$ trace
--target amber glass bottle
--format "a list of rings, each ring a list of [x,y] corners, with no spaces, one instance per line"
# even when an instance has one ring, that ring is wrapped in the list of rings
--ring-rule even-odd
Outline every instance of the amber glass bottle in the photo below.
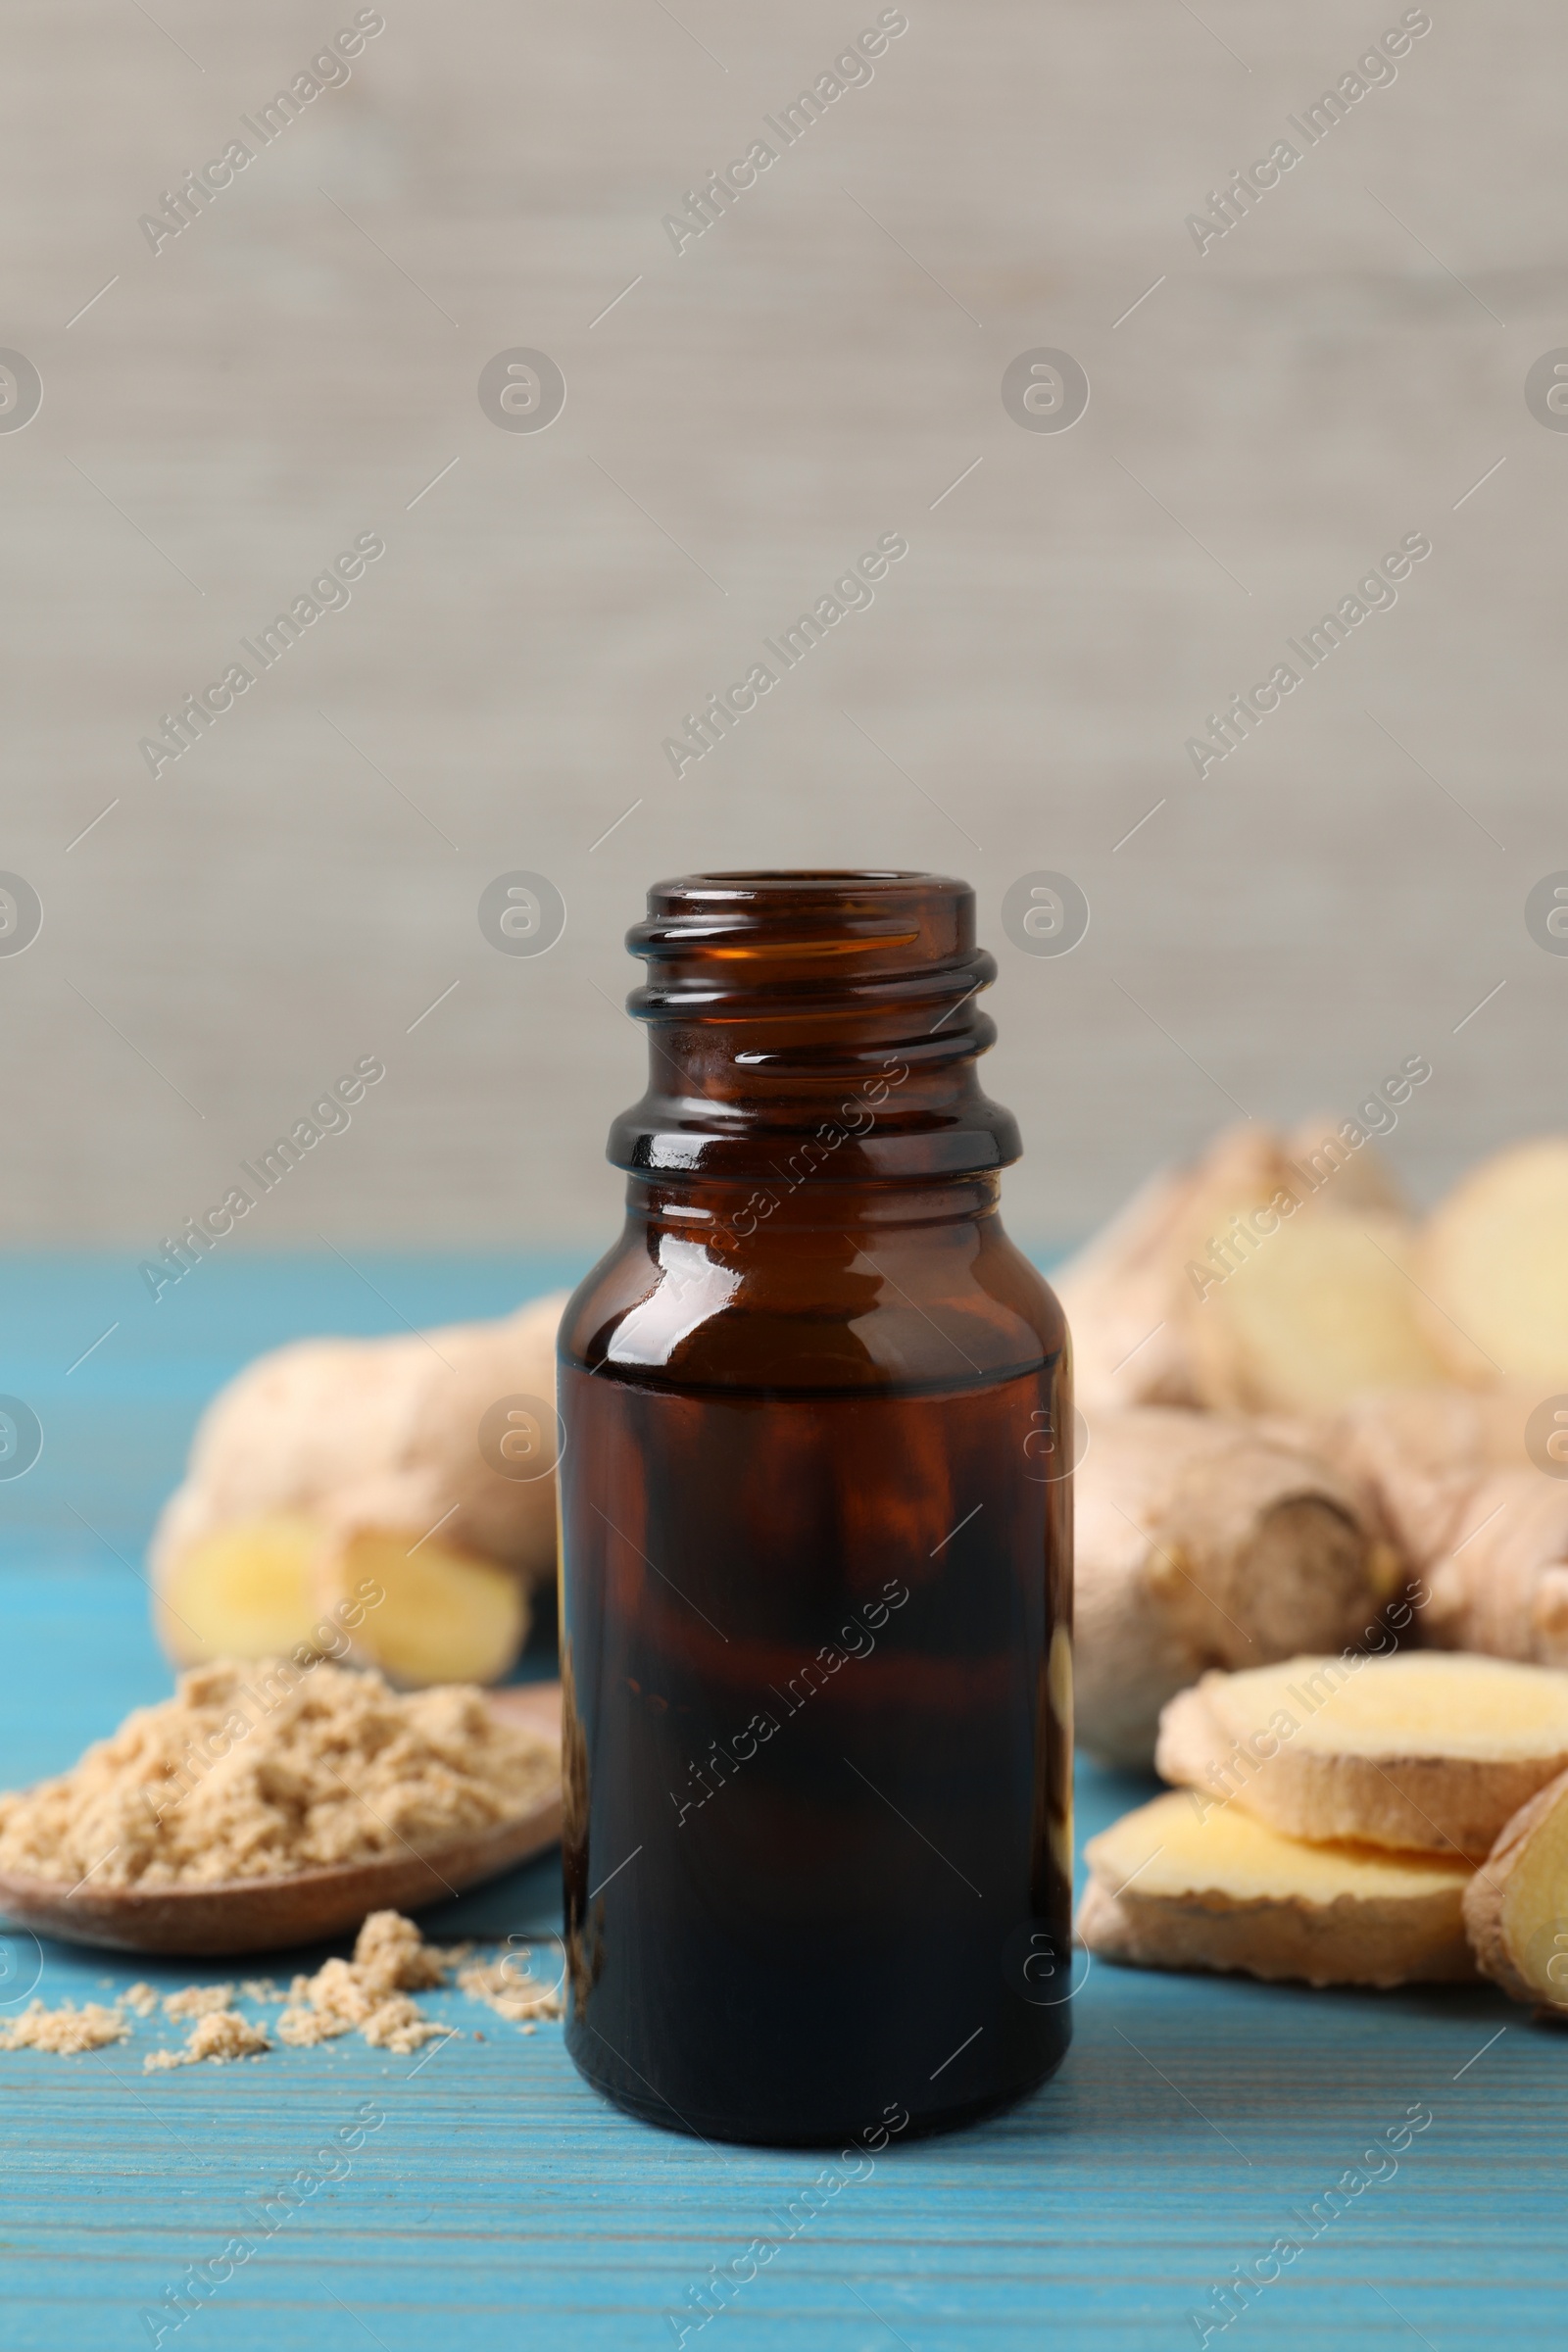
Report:
[[[1070,1404],[1065,1328],[1055,1298],[1002,1230],[998,1171],[1019,1153],[1015,1121],[981,1093],[974,1063],[996,1033],[975,1000],[996,966],[975,945],[973,892],[923,873],[759,873],[694,876],[656,887],[628,945],[650,967],[630,1008],[650,1024],[651,1085],[612,1131],[610,1157],[629,1175],[625,1233],[570,1300],[561,1332],[564,1679],[566,1695],[565,1897],[571,2055],[588,2080],[632,2113],[713,2138],[822,2145],[905,2119],[911,2132],[951,2128],[1013,2100],[1053,2072],[1067,2045],[1070,1867]]]

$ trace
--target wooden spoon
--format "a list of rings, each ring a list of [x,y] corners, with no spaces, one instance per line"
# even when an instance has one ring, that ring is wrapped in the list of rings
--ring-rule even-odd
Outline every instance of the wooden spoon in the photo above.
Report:
[[[60,1940],[131,1951],[197,1956],[236,1955],[318,1943],[357,1930],[368,1914],[378,1909],[416,1910],[503,1873],[559,1841],[562,1815],[560,1783],[526,1812],[420,1855],[407,1848],[374,1862],[311,1869],[287,1876],[159,1887],[96,1887],[89,1882],[67,1891],[61,1883],[0,1870],[0,1914],[12,1924]],[[560,1740],[562,1686],[557,1682],[510,1687],[487,1694],[491,1705],[507,1719]]]

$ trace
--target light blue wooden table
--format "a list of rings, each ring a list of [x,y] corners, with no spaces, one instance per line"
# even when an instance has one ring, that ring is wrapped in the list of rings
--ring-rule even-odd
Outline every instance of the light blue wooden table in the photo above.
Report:
[[[1175,2347],[1206,2341],[1231,2347],[1568,2345],[1568,2035],[1537,2027],[1492,1992],[1331,1993],[1094,1969],[1075,1998],[1075,2047],[1057,2081],[1026,2106],[964,2136],[889,2150],[795,2233],[690,2345],[802,2352],[970,2352],[970,2347]],[[455,1994],[430,1996],[431,2009],[484,2034],[395,2059],[352,2039],[228,2069],[143,2076],[140,2055],[171,2029],[147,2025],[131,2044],[77,2059],[0,2053],[0,2352],[111,2352],[156,2340],[143,2313],[237,2237],[256,2252],[160,2340],[184,2352],[596,2352],[673,2344],[692,2290],[757,2239],[784,2239],[786,2208],[822,2168],[818,2157],[710,2148],[625,2121],[580,2084],[551,2025],[528,2038]],[[63,1768],[126,1710],[171,1687],[146,1626],[140,1550],[204,1396],[252,1351],[311,1329],[371,1331],[500,1308],[577,1270],[542,1261],[433,1260],[211,1260],[155,1309],[119,1259],[9,1262],[0,1390],[26,1398],[44,1423],[44,1453],[26,1477],[0,1484],[0,1786]],[[16,2000],[35,1964],[47,1999],[105,1997],[141,1973],[168,1986],[206,1973],[183,1964],[141,1972],[103,1955],[0,1943],[0,2000]],[[553,1861],[429,1916],[443,1932],[506,1935],[560,1921]],[[336,2179],[310,2192],[264,2238],[253,2217],[368,2100],[380,2119]],[[1291,2237],[1309,2240],[1222,2330],[1214,2286]],[[1083,1772],[1079,1795],[1085,1833],[1144,1792],[1144,1784]],[[1411,2109],[1432,2118],[1391,2168],[1360,2160]]]

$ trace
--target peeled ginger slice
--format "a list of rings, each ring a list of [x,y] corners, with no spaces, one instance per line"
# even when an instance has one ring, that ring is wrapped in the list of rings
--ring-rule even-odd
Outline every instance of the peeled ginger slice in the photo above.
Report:
[[[333,1616],[351,1629],[352,1660],[374,1668],[405,1689],[447,1683],[490,1683],[499,1680],[514,1662],[528,1632],[530,1606],[517,1574],[416,1532],[363,1526],[341,1533],[321,1555],[316,1581],[316,1616]]]
[[[1476,1965],[1464,1933],[1462,1903],[1471,1869],[1464,1861],[1435,1857],[1414,1859],[1351,1845],[1314,1845],[1284,1837],[1233,1805],[1203,1808],[1186,1791],[1173,1791],[1129,1814],[1087,1844],[1091,1877],[1076,1922],[1081,1941],[1097,1956],[1133,1965],[1248,1973],[1263,1979],[1302,1979],[1314,1984],[1452,1982],[1473,1978]]]
[[[1568,1766],[1568,1674],[1475,1655],[1431,1651],[1377,1657],[1308,1657],[1230,1675],[1211,1673],[1168,1704],[1162,1717],[1155,1764],[1163,1775],[1221,1802],[1232,1796],[1244,1811],[1298,1838],[1363,1840],[1398,1849],[1483,1856],[1519,1806]]]
[[[1119,1897],[1137,1887],[1138,1898],[1234,1905],[1298,1901],[1323,1905],[1345,1895],[1367,1899],[1392,1893],[1424,1895],[1467,1885],[1471,1866],[1455,1857],[1408,1857],[1351,1843],[1316,1843],[1286,1838],[1237,1809],[1201,1810],[1185,1790],[1170,1790],[1118,1820],[1086,1844],[1085,1857],[1094,1876]]]
[[[226,1656],[247,1659],[288,1654],[300,1643],[313,1642],[319,1614],[313,1597],[312,1570],[325,1534],[319,1522],[300,1514],[274,1514],[223,1529],[198,1542],[160,1566],[156,1584],[158,1635],[174,1662],[184,1667]]]
[[[1465,1894],[1465,1919],[1480,1969],[1514,1998],[1568,2017],[1568,1777],[1567,1773],[1540,1791],[1511,1821]]]
[[[1435,1211],[1425,1233],[1418,1275],[1435,1307],[1428,1327],[1449,1369],[1461,1378],[1483,1384],[1504,1377],[1568,1389],[1568,1138],[1550,1136],[1513,1147],[1489,1158],[1464,1179]]]
[[[1186,1299],[1189,1346],[1202,1401],[1220,1409],[1306,1413],[1333,1411],[1367,1390],[1429,1384],[1444,1377],[1444,1365],[1417,1321],[1420,1298],[1407,1270],[1413,1241],[1402,1218],[1384,1212],[1349,1213],[1307,1204],[1259,1240],[1253,1251],[1222,1280],[1206,1281],[1200,1267],[1202,1297]]]

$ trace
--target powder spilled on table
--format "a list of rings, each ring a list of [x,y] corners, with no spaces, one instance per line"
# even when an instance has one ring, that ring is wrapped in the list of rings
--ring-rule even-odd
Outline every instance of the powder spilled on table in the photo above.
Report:
[[[531,2035],[538,2020],[563,2016],[562,1994],[529,1974],[526,1954],[511,1949],[491,1960],[474,1959],[471,1942],[446,1948],[424,1942],[416,1924],[392,1910],[369,1914],[361,1928],[352,1959],[330,1958],[313,1976],[296,1975],[286,1994],[270,1980],[249,1980],[239,1987],[242,1997],[282,2007],[271,2034],[231,2006],[236,1987],[229,1982],[184,1986],[162,1997],[164,2015],[191,2027],[181,2048],[154,2050],[142,2061],[145,2073],[161,2073],[204,2062],[221,2064],[265,2054],[278,2043],[309,2049],[356,2031],[369,2046],[409,2056],[431,2040],[461,2037],[461,2031],[428,2015],[413,1994],[446,1987],[455,1970],[458,1988]],[[17,2020],[0,2024],[0,2049],[26,2049],[76,2056],[130,2037],[127,2010],[144,2019],[156,2014],[160,1997],[151,1985],[138,1981],[111,2008],[96,2003],[48,2009],[38,1999]]]
[[[29,2049],[63,2055],[76,2055],[128,2038],[130,2031],[120,2009],[87,2002],[79,2009],[67,2002],[51,2012],[41,2000],[34,2000],[17,2020],[0,2022],[0,2049]]]
[[[230,2009],[210,2009],[199,2016],[181,2051],[164,2050],[149,2054],[142,2063],[145,2074],[166,2071],[203,2062],[226,2064],[241,2058],[263,2055],[272,2046],[266,2034],[239,2013]]]
[[[279,2039],[292,2046],[310,2047],[357,2029],[368,2043],[405,2055],[450,2031],[419,2009],[410,1992],[443,1985],[449,1965],[460,1956],[425,1944],[415,1923],[390,1910],[370,1914],[360,1931],[353,1960],[329,1959],[314,1977],[297,1976],[290,1986],[289,2003],[276,2022]]]

